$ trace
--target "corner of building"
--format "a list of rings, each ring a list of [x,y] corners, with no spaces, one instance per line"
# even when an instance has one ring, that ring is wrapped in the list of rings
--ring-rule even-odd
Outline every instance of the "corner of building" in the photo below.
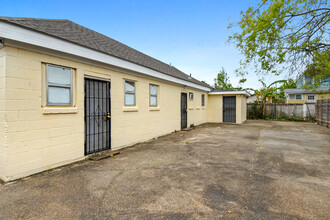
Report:
[[[6,132],[7,128],[6,119],[5,95],[5,88],[6,58],[6,47],[2,47],[1,49],[0,47],[0,179],[4,181],[7,181],[6,174],[6,136],[7,138]]]

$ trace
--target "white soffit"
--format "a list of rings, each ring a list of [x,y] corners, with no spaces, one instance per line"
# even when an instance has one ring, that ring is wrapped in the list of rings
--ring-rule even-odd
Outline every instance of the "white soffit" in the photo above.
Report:
[[[33,45],[53,50],[62,52],[108,64],[137,72],[154,77],[186,86],[206,91],[210,91],[211,89],[188,81],[164,74],[160,72],[151,69],[116,57],[91,49],[82,46],[60,39],[43,34],[38,32],[0,21],[0,38],[8,39]]]
[[[213,91],[215,92],[210,92],[207,94],[212,95],[244,95],[248,97],[251,95],[248,92],[244,91]]]

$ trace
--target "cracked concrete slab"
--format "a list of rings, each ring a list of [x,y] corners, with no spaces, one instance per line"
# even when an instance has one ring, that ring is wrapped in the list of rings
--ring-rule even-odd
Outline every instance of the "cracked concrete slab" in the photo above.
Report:
[[[185,132],[178,132],[122,150],[120,155],[99,161],[84,161],[0,186],[0,219],[53,219],[57,218],[76,219],[245,219],[330,219],[329,207],[330,181],[329,157],[330,153],[330,130],[310,123],[266,121],[248,121],[241,125],[217,124],[206,124]]]

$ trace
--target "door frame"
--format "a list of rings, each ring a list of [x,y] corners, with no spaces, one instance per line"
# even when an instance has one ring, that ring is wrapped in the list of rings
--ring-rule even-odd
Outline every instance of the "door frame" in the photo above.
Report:
[[[180,123],[181,130],[182,129],[184,129],[188,127],[188,96],[187,92],[181,92],[180,97],[180,120],[181,118]],[[182,94],[185,94],[186,96],[186,124],[184,128],[182,125],[183,120],[182,113]]]
[[[237,119],[237,111],[236,113],[237,107],[237,97],[235,95],[232,95],[228,96],[223,96],[222,99],[222,122],[225,123],[236,123]],[[225,122],[225,112],[224,114],[225,110],[225,98],[229,98],[230,96],[230,98],[234,97],[235,99],[235,111],[234,109],[235,114],[235,118],[233,122]]]
[[[86,79],[89,80],[99,81],[109,83],[109,108],[110,118],[111,116],[112,118],[111,108],[112,110],[111,99],[111,81],[112,80],[108,79],[97,77],[86,75],[84,75],[84,84],[83,82],[84,90],[84,154],[85,156],[89,155],[106,150],[111,150],[112,148],[112,144],[111,129],[112,127],[111,118],[109,120],[109,147],[96,152],[91,153],[87,153],[87,135],[86,130],[87,126],[86,117],[86,93],[87,95],[86,86]]]

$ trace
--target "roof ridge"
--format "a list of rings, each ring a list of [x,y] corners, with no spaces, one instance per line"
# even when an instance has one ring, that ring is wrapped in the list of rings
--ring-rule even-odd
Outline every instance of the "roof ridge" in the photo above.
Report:
[[[152,59],[157,61],[170,67],[174,67],[175,69],[188,76],[188,75],[184,73],[180,70],[171,65],[164,62],[147,54],[140,51],[128,45],[123,43],[108,36],[97,31],[93,30],[89,28],[76,23],[70,20],[66,20],[68,21],[75,24],[94,32],[103,36],[109,38],[114,41],[120,44],[130,48],[131,49]]]
[[[41,20],[56,21],[69,21],[71,20],[65,19],[59,19],[43,18],[39,18],[23,17],[14,17],[0,16],[0,19],[11,20],[17,20],[15,21],[24,20]]]
[[[183,72],[175,67],[129,46],[103,34],[67,19],[52,19],[36,18],[14,17],[8,17],[0,16],[0,20],[7,22],[38,32],[82,46],[94,50],[137,64],[173,77],[207,87],[207,85]]]

